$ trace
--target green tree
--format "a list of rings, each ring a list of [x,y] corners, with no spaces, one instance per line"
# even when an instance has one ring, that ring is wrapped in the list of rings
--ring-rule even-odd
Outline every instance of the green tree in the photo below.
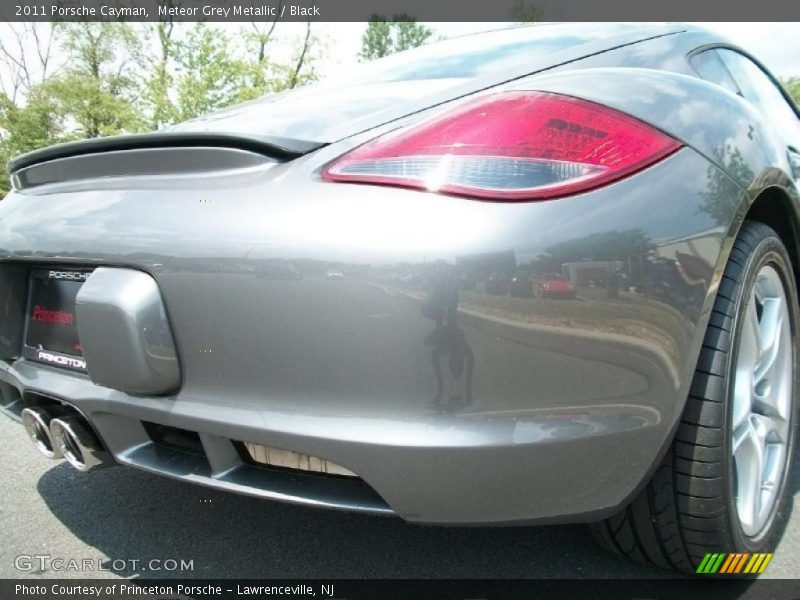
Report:
[[[377,15],[373,15],[368,23],[367,28],[362,36],[362,47],[358,57],[363,60],[370,60],[383,57],[393,53],[405,50],[423,45],[429,41],[433,34],[433,30],[426,26],[418,23],[406,15],[396,15],[392,21],[386,21]]]
[[[287,60],[273,61],[268,50],[277,22],[254,25],[234,36],[220,28],[167,21],[146,25],[77,22],[71,23],[10,25],[9,34],[0,39],[0,174],[0,194],[10,186],[3,165],[13,157],[38,148],[70,140],[151,130],[228,106],[233,103],[309,83],[318,77],[316,65],[325,50],[325,41],[315,34],[310,21],[293,41],[293,50]],[[50,57],[63,56],[65,66],[59,69]],[[414,35],[407,33],[408,43],[416,43]]]
[[[56,26],[42,23],[7,24],[7,32],[0,40],[0,135],[0,199],[10,187],[5,165],[13,157],[58,140],[58,136],[63,126],[48,97],[42,90],[42,83],[46,80],[53,65],[52,56]]]
[[[370,60],[386,56],[394,52],[394,41],[392,35],[392,24],[387,21],[381,19],[377,15],[373,15],[368,23],[367,28],[362,36],[362,47],[359,56],[362,60]]]
[[[241,89],[247,86],[250,70],[246,62],[233,56],[230,51],[232,41],[229,35],[223,31],[209,28],[205,23],[197,23],[176,45],[176,60],[178,75],[176,79],[176,121],[183,121],[227,106],[240,99]]]
[[[250,28],[243,37],[246,55],[250,57],[250,66],[249,85],[240,92],[241,100],[251,99],[273,90],[274,86],[274,78],[272,74],[274,67],[268,56],[268,47],[273,38],[273,34],[277,24],[277,18],[271,22],[261,23],[250,22]]]
[[[402,51],[421,46],[428,42],[433,34],[433,30],[429,28],[403,16],[396,18],[394,23],[396,34],[394,47],[396,52]]]
[[[326,41],[314,32],[311,22],[306,22],[302,33],[294,39],[288,41],[292,48],[290,56],[285,63],[274,62],[270,57],[269,48],[276,25],[275,21],[259,26],[252,24],[252,30],[246,32],[242,38],[245,47],[244,55],[249,58],[245,63],[247,83],[239,91],[235,99],[239,101],[251,100],[267,93],[274,93],[308,84],[318,79],[317,64],[326,50]]]
[[[151,30],[147,32],[147,39],[155,41],[155,50],[151,56],[143,55],[140,62],[145,73],[144,77],[145,85],[143,99],[148,114],[147,119],[150,129],[158,129],[163,126],[174,122],[176,117],[176,109],[170,97],[170,92],[174,83],[173,71],[174,67],[175,43],[174,39],[175,25],[173,21],[162,21],[153,25]],[[147,70],[147,64],[151,65],[151,71]]]
[[[40,85],[31,89],[26,104],[20,105],[15,103],[5,94],[0,95],[0,192],[10,189],[9,179],[5,167],[6,163],[17,155],[60,141],[66,141],[67,138],[61,135],[63,124],[48,94]]]
[[[64,135],[76,138],[92,138],[144,131],[146,129],[143,117],[132,96],[110,90],[108,82],[102,79],[96,79],[76,73],[70,73],[49,80],[42,87],[42,91],[48,96],[55,113],[61,117],[60,122],[71,126]]]
[[[97,23],[79,22],[63,28],[63,47],[69,56],[69,67],[63,73],[49,79],[43,85],[43,91],[48,93],[55,108],[63,118],[63,122],[74,123],[76,133],[79,137],[90,138],[139,131],[146,127],[137,108],[141,90],[135,75],[136,57],[140,51],[139,39],[129,25],[122,23]]]
[[[53,66],[53,53],[55,42],[55,35],[58,30],[58,24],[38,23],[30,23],[12,24],[8,23],[4,34],[0,39],[0,89],[0,93],[4,94],[13,102],[20,101],[32,88],[45,80]]]
[[[292,58],[286,67],[287,77],[272,91],[280,91],[284,89],[290,89],[308,84],[318,79],[318,74],[316,70],[316,64],[326,50],[325,42],[312,32],[310,20],[306,25],[306,30],[297,44]]]

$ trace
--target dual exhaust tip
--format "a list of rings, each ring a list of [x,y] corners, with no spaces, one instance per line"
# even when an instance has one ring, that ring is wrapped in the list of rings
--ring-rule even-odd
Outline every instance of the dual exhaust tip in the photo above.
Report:
[[[26,407],[21,414],[24,428],[38,450],[45,456],[52,459],[65,458],[70,465],[79,471],[86,472],[115,464],[113,460],[84,418],[78,415],[76,411],[65,406],[55,406],[51,407]]]

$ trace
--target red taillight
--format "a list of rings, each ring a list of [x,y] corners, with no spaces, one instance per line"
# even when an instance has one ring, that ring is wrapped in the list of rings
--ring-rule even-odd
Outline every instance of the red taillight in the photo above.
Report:
[[[541,92],[506,92],[474,100],[423,123],[382,136],[357,148],[335,161],[324,170],[323,177],[329,181],[356,182],[402,186],[493,200],[527,200],[552,198],[582,192],[621,178],[656,162],[681,147],[678,141],[634,118],[612,109],[573,97]]]

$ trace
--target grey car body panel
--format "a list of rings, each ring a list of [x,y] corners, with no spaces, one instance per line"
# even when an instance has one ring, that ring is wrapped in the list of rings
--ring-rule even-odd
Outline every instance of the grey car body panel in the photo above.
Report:
[[[163,394],[177,389],[180,384],[180,369],[172,335],[158,286],[152,277],[139,270],[99,267],[94,270],[81,287],[76,299],[76,319],[79,337],[83,346],[89,377],[94,383],[133,394]]]
[[[131,266],[149,272],[159,284],[181,358],[183,385],[177,394],[154,398],[111,393],[79,375],[58,372],[23,381],[43,393],[67,398],[85,413],[114,452],[119,430],[104,430],[102,414],[119,414],[239,441],[251,441],[326,458],[355,472],[403,518],[431,522],[513,522],[587,514],[619,505],[648,472],[678,417],[701,336],[699,329],[727,231],[702,212],[710,173],[720,183],[718,204],[733,219],[742,190],[698,153],[688,148],[632,178],[569,200],[537,203],[492,204],[388,188],[328,184],[309,177],[322,157],[313,155],[269,169],[260,180],[234,190],[212,181],[201,192],[184,189],[61,192],[11,195],[1,203],[4,261],[68,264]],[[523,263],[563,243],[607,244],[622,239],[615,251],[621,261],[653,244],[669,256],[698,247],[706,279],[691,286],[695,293],[673,304],[640,294],[632,305],[609,297],[606,289],[585,290],[595,296],[581,301],[497,300],[475,290],[460,292],[457,308],[397,281],[398,270],[448,285],[455,263]],[[261,261],[287,259],[305,275],[302,280],[284,281],[258,278],[255,268]],[[20,361],[7,365],[0,376],[19,383],[18,369],[43,373],[49,369]],[[457,329],[444,332],[437,324],[436,312],[457,310]],[[447,391],[437,406],[436,350]],[[326,279],[323,272],[334,263],[346,274],[343,280]],[[465,362],[472,355],[471,376]]]
[[[351,147],[402,123],[387,123],[288,162],[184,178],[119,177],[59,183],[11,193],[0,205],[0,280],[8,289],[4,318],[12,323],[20,309],[18,283],[31,265],[99,266],[136,269],[149,274],[158,284],[181,361],[182,387],[166,396],[134,396],[94,384],[85,376],[16,359],[10,343],[0,367],[0,379],[24,392],[65,399],[83,411],[119,462],[189,481],[291,501],[374,512],[391,511],[408,520],[441,523],[510,523],[592,519],[609,514],[636,493],[669,443],[682,410],[731,240],[753,196],[775,184],[796,195],[766,126],[743,101],[695,78],[643,69],[576,71],[572,68],[507,84],[584,97],[630,113],[680,139],[686,147],[642,172],[591,192],[548,202],[490,203],[387,187],[322,182],[320,168]],[[338,489],[316,493],[292,482],[255,483],[230,454],[230,440],[253,442],[322,457],[352,470],[383,500]],[[493,296],[464,280],[464,274],[514,269],[544,258],[578,278],[578,301]],[[143,420],[200,433],[208,464],[165,457],[143,435]],[[302,278],[263,277],[260,265],[290,263]],[[723,146],[754,174],[748,182],[714,150]],[[642,47],[631,46],[636,67],[645,67]],[[325,277],[332,267],[344,277]],[[656,51],[653,66],[665,59]]]

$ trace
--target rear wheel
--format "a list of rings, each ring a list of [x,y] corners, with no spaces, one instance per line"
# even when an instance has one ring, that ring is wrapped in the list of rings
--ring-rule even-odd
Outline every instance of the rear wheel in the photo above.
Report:
[[[591,526],[598,540],[611,550],[637,560],[693,573],[708,552],[763,552],[772,550],[781,532],[780,511],[793,451],[796,377],[795,334],[798,320],[797,295],[788,254],[777,234],[763,223],[745,222],[735,243],[722,279],[682,418],[673,444],[647,486],[632,503],[614,517]]]

